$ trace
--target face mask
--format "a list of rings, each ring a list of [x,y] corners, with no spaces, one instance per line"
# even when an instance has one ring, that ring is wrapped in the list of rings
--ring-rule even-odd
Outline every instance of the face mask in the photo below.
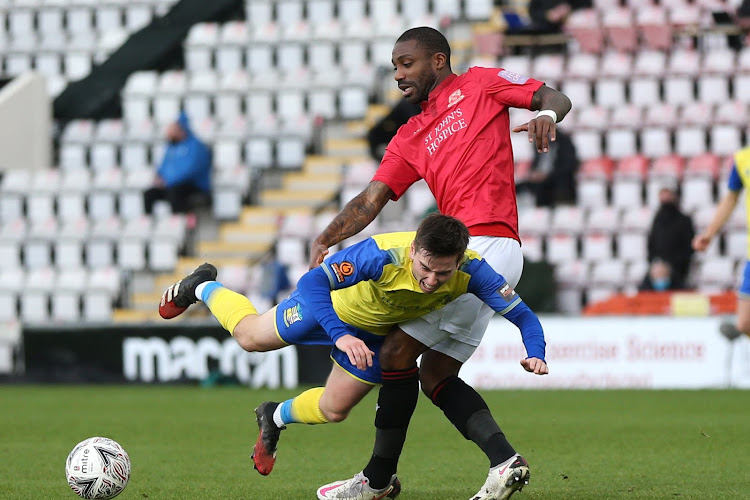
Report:
[[[653,283],[653,288],[658,291],[663,291],[669,288],[670,282],[669,278],[660,278],[662,279],[653,280],[652,285]]]

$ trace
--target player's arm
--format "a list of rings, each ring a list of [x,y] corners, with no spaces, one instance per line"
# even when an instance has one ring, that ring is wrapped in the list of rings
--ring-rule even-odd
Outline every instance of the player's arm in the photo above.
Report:
[[[728,179],[729,188],[727,192],[720,201],[713,216],[712,220],[704,231],[694,237],[692,243],[693,248],[698,251],[705,251],[710,244],[714,236],[718,233],[728,220],[737,204],[742,187],[742,181],[734,165]]]
[[[517,132],[528,131],[529,142],[535,142],[537,151],[540,152],[548,152],[549,141],[556,141],[556,123],[561,121],[572,107],[572,103],[566,95],[559,91],[543,85],[534,92],[531,102],[530,109],[536,111],[552,111],[556,115],[556,119],[546,114],[541,114],[526,123],[513,128],[513,132]]]
[[[311,269],[320,265],[327,254],[330,247],[360,232],[372,222],[386,204],[394,195],[393,191],[384,183],[380,181],[372,181],[364,190],[352,199],[311,244],[310,260],[309,264]]]
[[[328,334],[336,347],[347,354],[351,362],[361,370],[372,365],[373,353],[362,340],[352,335],[335,311],[331,298],[331,291],[351,286],[361,281],[380,278],[386,257],[371,238],[336,253],[320,266],[305,273],[298,282],[298,288],[316,320]]]
[[[526,371],[541,375],[549,373],[545,358],[546,343],[542,326],[536,314],[525,304],[521,298],[505,280],[502,276],[495,272],[493,268],[482,259],[474,259],[461,269],[471,275],[467,291],[474,294],[515,325],[520,331],[527,354],[527,358],[521,360],[521,364]]]

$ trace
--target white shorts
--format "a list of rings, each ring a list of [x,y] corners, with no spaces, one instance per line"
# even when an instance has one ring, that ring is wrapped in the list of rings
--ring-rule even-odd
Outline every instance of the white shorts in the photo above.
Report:
[[[464,294],[444,307],[423,316],[398,325],[404,332],[425,345],[449,356],[463,363],[467,361],[479,345],[486,329],[495,311],[473,294]],[[468,248],[477,251],[512,287],[516,287],[521,277],[523,266],[523,256],[519,242],[516,239],[486,236],[471,236]]]

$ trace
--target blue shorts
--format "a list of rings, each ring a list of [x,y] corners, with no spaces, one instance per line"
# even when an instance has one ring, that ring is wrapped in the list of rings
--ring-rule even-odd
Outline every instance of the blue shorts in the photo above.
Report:
[[[381,384],[381,371],[379,361],[379,351],[384,339],[384,336],[374,334],[345,323],[346,326],[351,334],[363,340],[375,354],[373,358],[373,366],[363,371],[351,364],[347,354],[335,347],[331,339],[323,328],[317,321],[298,291],[294,291],[290,296],[277,305],[275,317],[276,332],[280,339],[287,344],[306,345],[332,345],[331,359],[345,371],[355,378],[369,384]]]
[[[740,298],[750,300],[750,261],[746,261],[743,273],[743,277],[742,281],[738,290],[738,294]]]

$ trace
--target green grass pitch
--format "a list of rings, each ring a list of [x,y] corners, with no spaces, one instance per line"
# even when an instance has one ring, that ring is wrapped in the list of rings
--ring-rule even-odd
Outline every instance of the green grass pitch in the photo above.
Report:
[[[267,478],[254,471],[249,455],[257,433],[253,409],[261,401],[287,399],[299,391],[253,390],[241,387],[212,388],[163,386],[43,386],[11,385],[0,388],[0,500],[75,499],[64,478],[64,461],[71,448],[83,438],[98,435],[114,438],[128,450],[132,463],[131,481],[119,500],[239,500],[314,499],[317,486],[353,475],[364,467],[372,450],[375,390],[340,424],[321,426],[294,425],[282,433],[276,468]],[[668,500],[749,499],[750,491],[750,393],[744,391],[484,391],[487,402],[512,443],[528,460],[532,470],[531,483],[513,500],[661,499]],[[487,475],[487,459],[473,444],[463,439],[436,408],[422,395],[408,437],[398,472],[404,487],[400,500],[466,500],[478,490]]]

